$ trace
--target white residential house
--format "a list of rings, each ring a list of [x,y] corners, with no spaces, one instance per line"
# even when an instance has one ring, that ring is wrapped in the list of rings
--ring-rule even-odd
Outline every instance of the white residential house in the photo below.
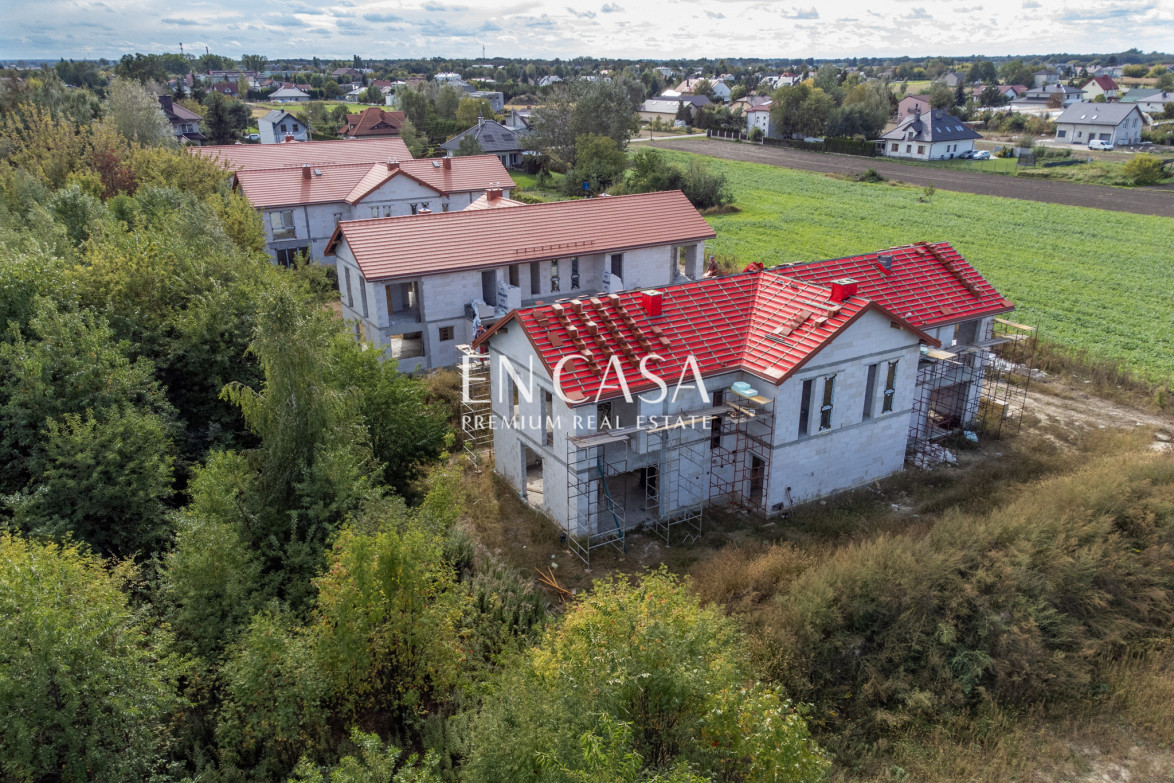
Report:
[[[262,214],[270,253],[276,263],[287,265],[300,253],[315,261],[329,263],[334,259],[326,255],[327,246],[340,221],[462,210],[492,189],[508,191],[515,184],[495,156],[473,156],[451,159],[388,160],[377,163],[326,164],[236,171],[233,182]]]
[[[1095,76],[1087,83],[1082,86],[1084,93],[1083,100],[1090,101],[1094,101],[1097,96],[1103,96],[1108,101],[1117,101],[1120,97],[1120,90],[1118,85],[1110,76]]]
[[[765,137],[770,137],[775,135],[771,119],[771,107],[768,101],[767,104],[755,106],[748,108],[744,111],[744,116],[746,124],[746,131],[748,135],[757,127]]]
[[[763,272],[699,280],[657,289],[570,299],[514,310],[475,341],[467,362],[488,362],[494,468],[527,502],[550,515],[580,554],[599,544],[621,542],[627,530],[646,525],[668,538],[675,524],[699,532],[703,507],[733,505],[768,514],[838,491],[867,484],[903,469],[908,444],[947,430],[953,420],[976,412],[982,373],[941,370],[938,361],[961,365],[980,355],[994,317],[1013,308],[945,242]],[[854,269],[851,277],[822,278]]]
[[[1072,104],[1084,100],[1084,90],[1066,85],[1050,83],[1027,90],[1022,100],[1031,101],[1039,101],[1044,103],[1053,102],[1058,99],[1062,107],[1066,107]]]
[[[311,98],[309,94],[299,89],[282,87],[269,95],[267,99],[274,102],[289,103],[302,103],[309,102]]]
[[[310,141],[309,129],[303,122],[288,112],[280,110],[272,110],[258,121],[258,129],[262,144],[273,144],[285,142],[292,137],[293,141],[301,142]]]
[[[1087,145],[1091,140],[1107,141],[1115,145],[1130,145],[1139,143],[1145,120],[1137,104],[1127,103],[1101,103],[1083,102],[1072,105],[1056,118],[1056,140]]]
[[[899,122],[896,128],[881,135],[879,144],[883,145],[884,156],[931,160],[948,159],[957,157],[974,148],[974,139],[982,138],[980,134],[967,126],[959,119],[941,110],[932,110],[926,114],[915,110]]]
[[[474,210],[374,220],[342,221],[325,251],[335,258],[345,319],[353,323],[356,334],[382,349],[405,371],[455,365],[460,359],[459,345],[470,343],[479,331],[512,310],[535,302],[661,285],[701,277],[704,242],[716,234],[679,190],[664,192],[495,208],[492,202]],[[485,200],[495,202],[500,195],[490,190]]]

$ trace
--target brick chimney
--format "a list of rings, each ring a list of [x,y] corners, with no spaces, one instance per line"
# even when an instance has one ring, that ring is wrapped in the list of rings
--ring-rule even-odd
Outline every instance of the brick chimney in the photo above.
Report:
[[[399,168],[399,164],[398,160],[392,158],[388,158],[387,163],[387,171],[397,171]]]
[[[312,177],[312,172],[311,167],[307,164],[302,165],[302,178],[309,181]]]
[[[452,169],[452,161],[451,157],[446,157],[442,159],[442,167],[445,169]]]
[[[486,190],[486,196],[487,202],[494,202],[498,200],[502,197],[502,191],[500,187],[491,187]]]
[[[842,278],[840,279],[831,281],[831,300],[838,302],[842,302],[856,295],[858,286],[857,281],[851,278]]]
[[[287,133],[284,138],[283,143],[292,143],[297,142],[295,138],[291,133]]]

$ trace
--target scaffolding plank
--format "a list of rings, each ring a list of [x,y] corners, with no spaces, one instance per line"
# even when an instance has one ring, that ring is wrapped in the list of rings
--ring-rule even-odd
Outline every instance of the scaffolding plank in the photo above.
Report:
[[[931,358],[941,360],[951,360],[956,358],[957,354],[947,351],[933,348],[929,348],[926,352],[926,355]]]
[[[1014,328],[1026,331],[1034,331],[1036,327],[1021,324],[997,317],[992,320],[998,323]]]

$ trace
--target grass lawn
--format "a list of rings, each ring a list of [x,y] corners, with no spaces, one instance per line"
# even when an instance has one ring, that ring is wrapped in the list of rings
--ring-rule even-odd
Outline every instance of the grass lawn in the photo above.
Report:
[[[1156,381],[1174,379],[1174,242],[1174,221],[1165,218],[942,191],[923,203],[923,189],[846,181],[818,174],[764,165],[706,158],[708,164],[727,174],[742,212],[707,217],[718,234],[712,248],[719,254],[735,255],[740,265],[758,260],[768,265],[826,259],[920,241],[949,241],[1019,309],[1014,320],[1038,325],[1044,338],[1122,363]],[[690,153],[663,152],[684,163]]]
[[[907,86],[906,92],[902,94],[900,91],[900,86],[902,82],[896,81],[892,82],[893,91],[899,99],[905,95],[927,94],[934,83],[928,79],[923,81],[914,81],[904,82]]]

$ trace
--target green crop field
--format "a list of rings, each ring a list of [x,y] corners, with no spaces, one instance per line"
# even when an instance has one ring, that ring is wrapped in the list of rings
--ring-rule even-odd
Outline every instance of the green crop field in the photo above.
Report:
[[[923,189],[841,180],[818,174],[763,165],[705,158],[708,163],[727,174],[742,212],[708,217],[718,235],[712,246],[716,253],[735,256],[740,264],[758,260],[768,265],[832,258],[920,241],[948,241],[1019,308],[1014,320],[1038,325],[1044,338],[1106,358],[1115,359],[1157,381],[1174,379],[1174,219],[943,191],[925,199]],[[691,154],[674,152],[669,156],[685,162]]]

